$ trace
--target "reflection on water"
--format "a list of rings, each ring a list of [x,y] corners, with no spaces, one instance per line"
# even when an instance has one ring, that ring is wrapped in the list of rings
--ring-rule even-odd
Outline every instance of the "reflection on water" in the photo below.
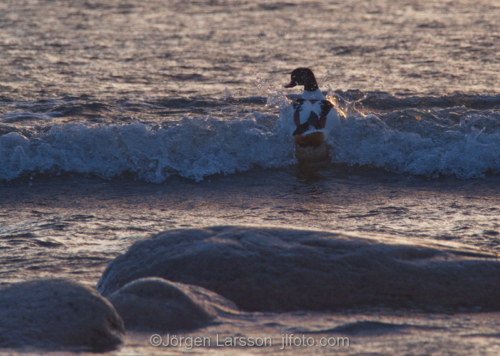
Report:
[[[495,78],[500,69],[496,56],[500,49],[497,39],[499,10],[495,0],[477,2],[457,1],[447,3],[437,0],[423,2],[378,0],[369,2],[359,0],[344,2],[312,2],[308,1],[278,2],[237,0],[201,2],[192,0],[166,2],[158,0],[144,2],[109,0],[105,4],[94,1],[8,1],[0,5],[2,55],[0,59],[2,95],[15,100],[29,100],[91,94],[99,97],[196,96],[219,98],[225,96],[226,87],[234,97],[255,95],[258,90],[257,76],[277,88],[285,75],[298,66],[309,66],[314,68],[319,80],[335,89],[383,90],[408,94],[417,92],[440,93],[459,91],[490,92],[496,89]]]

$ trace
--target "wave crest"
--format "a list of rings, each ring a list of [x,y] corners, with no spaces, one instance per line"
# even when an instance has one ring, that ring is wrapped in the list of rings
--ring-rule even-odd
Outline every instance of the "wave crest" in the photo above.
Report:
[[[71,172],[96,175],[106,179],[128,172],[135,174],[138,178],[151,182],[160,183],[174,174],[200,181],[204,176],[220,173],[226,174],[247,170],[255,166],[270,168],[289,164],[292,159],[290,153],[290,145],[279,130],[274,130],[260,124],[257,121],[265,119],[264,115],[256,113],[242,120],[223,121],[204,117],[189,119],[183,119],[178,123],[165,128],[161,128],[139,123],[123,125],[92,126],[81,124],[54,125],[47,132],[28,138],[18,133],[12,132],[0,137],[0,179],[12,180],[27,172],[34,173],[50,173]]]

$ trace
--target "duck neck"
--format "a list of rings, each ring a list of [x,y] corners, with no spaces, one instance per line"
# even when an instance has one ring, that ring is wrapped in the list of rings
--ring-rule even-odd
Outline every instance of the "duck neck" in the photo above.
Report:
[[[323,100],[326,98],[316,85],[316,89],[314,90],[312,90],[304,89],[302,97],[306,100]]]
[[[318,85],[315,79],[314,78],[310,78],[310,80],[306,80],[305,84],[304,85],[304,90],[311,91],[315,91],[319,89]]]

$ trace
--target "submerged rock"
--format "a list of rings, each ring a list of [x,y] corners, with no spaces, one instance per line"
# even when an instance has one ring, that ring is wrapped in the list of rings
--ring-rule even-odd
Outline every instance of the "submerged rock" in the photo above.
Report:
[[[106,297],[129,282],[142,277],[157,276],[174,281],[201,286],[211,290],[233,301],[240,307],[247,310],[275,311],[307,309],[312,310],[336,309],[364,305],[383,305],[391,307],[469,308],[480,307],[500,311],[500,263],[497,256],[462,246],[415,243],[392,239],[363,237],[325,231],[291,229],[271,227],[221,226],[208,228],[166,231],[134,244],[127,252],[110,263],[98,284],[98,290]]]
[[[14,284],[0,290],[0,348],[37,348],[55,350],[62,350],[104,352],[116,349],[121,344],[124,333],[123,322],[111,304],[91,288],[69,281],[58,279],[32,281]]]
[[[160,278],[142,278],[127,284],[109,296],[110,301],[123,319],[127,329],[145,331],[150,330],[168,332],[193,329],[208,325],[216,319],[219,310],[234,310],[238,308],[231,302],[213,292],[200,287],[171,282]]]

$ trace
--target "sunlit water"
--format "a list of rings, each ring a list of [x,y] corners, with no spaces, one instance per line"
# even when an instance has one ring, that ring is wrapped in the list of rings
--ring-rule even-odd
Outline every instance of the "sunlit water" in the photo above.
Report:
[[[497,82],[500,8],[495,1],[374,1],[286,1],[167,1],[4,1],[0,6],[0,218],[0,280],[3,284],[56,275],[94,286],[108,263],[140,238],[168,229],[209,225],[246,224],[317,228],[402,238],[422,238],[466,244],[495,253],[499,248],[500,97]],[[238,335],[273,338],[273,346],[259,348],[231,347],[170,348],[150,346],[149,335],[130,334],[123,349],[111,354],[250,354],[374,354],[497,355],[500,348],[497,313],[430,314],[422,312],[369,309],[330,313],[253,314],[184,335],[217,338]],[[348,113],[341,129],[330,135],[331,161],[305,168],[296,164],[286,124],[287,99],[281,85],[289,81],[289,72],[300,65],[314,69],[321,87]],[[350,347],[281,347],[284,333],[317,338],[348,336]]]

